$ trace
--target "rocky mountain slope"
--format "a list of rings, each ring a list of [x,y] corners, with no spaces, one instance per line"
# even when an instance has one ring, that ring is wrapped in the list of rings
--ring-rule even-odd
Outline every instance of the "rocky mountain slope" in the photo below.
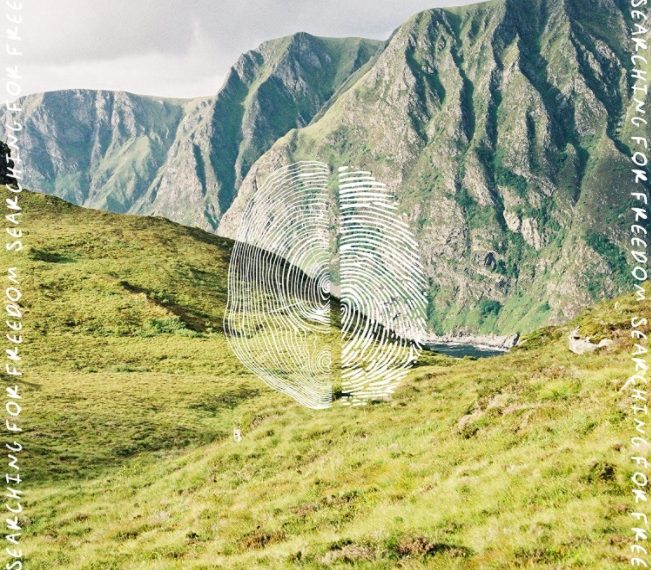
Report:
[[[366,168],[394,189],[418,237],[430,280],[430,321],[434,329],[514,333],[571,317],[581,307],[622,290],[626,283],[625,228],[628,220],[624,186],[629,177],[624,118],[631,105],[628,94],[624,3],[608,0],[587,4],[581,0],[501,0],[453,10],[432,10],[418,14],[397,30],[373,65],[317,120],[304,129],[291,131],[258,161],[242,184],[239,195],[218,229],[222,235],[233,236],[244,205],[264,176],[283,162],[318,157],[333,165],[352,164]]]
[[[27,97],[22,103],[25,117],[25,134],[20,138],[26,158],[25,165],[27,185],[45,193],[59,196],[73,203],[118,212],[128,212],[132,210],[135,200],[145,192],[167,160],[168,150],[173,143],[184,117],[208,102],[157,99],[120,92],[77,90],[52,92]]]
[[[29,185],[79,204],[120,212],[151,213],[234,237],[244,205],[271,170],[291,160],[312,159],[367,168],[394,190],[419,239],[430,282],[429,320],[434,331],[515,333],[568,318],[597,299],[614,296],[626,287],[625,230],[627,214],[622,181],[629,180],[626,114],[630,111],[625,2],[618,0],[497,0],[457,9],[424,11],[410,19],[384,44],[362,40],[328,40],[302,34],[267,43],[240,58],[216,98],[186,102],[158,100],[119,93],[68,91],[31,97],[25,102],[27,117],[26,150]]]
[[[258,49],[245,53],[233,67],[217,97],[192,100],[179,100],[147,97],[121,92],[70,90],[28,96],[22,100],[26,129],[21,141],[26,159],[26,179],[29,186],[77,204],[122,213],[160,214],[176,221],[208,229],[215,229],[223,212],[227,209],[251,164],[281,136],[293,128],[304,126],[320,111],[356,70],[365,64],[383,44],[372,40],[318,38],[305,33],[263,43]]]

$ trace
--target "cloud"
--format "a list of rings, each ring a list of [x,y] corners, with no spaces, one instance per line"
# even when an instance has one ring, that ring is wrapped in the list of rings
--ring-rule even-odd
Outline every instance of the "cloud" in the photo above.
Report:
[[[165,96],[189,97],[215,94],[237,56],[266,40],[302,31],[328,36],[358,36],[384,39],[413,13],[436,6],[471,2],[464,0],[271,0],[116,0],[90,2],[86,0],[37,0],[24,3],[24,93],[70,88],[102,88]]]

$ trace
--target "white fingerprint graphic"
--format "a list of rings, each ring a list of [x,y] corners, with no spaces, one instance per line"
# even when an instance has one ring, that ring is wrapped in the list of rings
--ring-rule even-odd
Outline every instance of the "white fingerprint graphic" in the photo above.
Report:
[[[343,347],[341,358],[343,389],[352,404],[362,404],[373,399],[383,399],[392,393],[418,356],[421,342],[425,332],[426,282],[415,239],[405,220],[398,213],[396,199],[388,191],[385,185],[375,180],[370,172],[340,168],[339,172],[340,232],[339,245]]]
[[[425,280],[416,242],[407,224],[398,213],[395,197],[368,172],[339,169],[336,197],[328,188],[330,172],[326,164],[307,160],[282,168],[269,177],[247,206],[232,254],[229,272],[229,295],[225,319],[225,330],[235,353],[246,366],[273,388],[288,395],[307,407],[318,409],[331,406],[335,382],[342,381],[338,393],[343,404],[361,405],[371,400],[385,399],[392,393],[418,356],[421,339],[425,331]],[[333,317],[331,291],[339,298],[341,323],[337,326]]]
[[[278,170],[267,180],[247,206],[231,257],[228,282],[229,296],[225,319],[225,330],[235,353],[246,366],[273,388],[287,394],[303,405],[316,409],[330,406],[332,399],[331,347],[325,340],[330,333],[330,263],[328,217],[329,205],[326,191],[329,169],[319,162],[301,162]]]

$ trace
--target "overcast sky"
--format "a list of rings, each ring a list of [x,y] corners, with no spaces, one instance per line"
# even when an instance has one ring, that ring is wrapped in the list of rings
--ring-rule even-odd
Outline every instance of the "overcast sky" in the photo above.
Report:
[[[254,48],[263,41],[301,31],[327,36],[356,36],[384,39],[412,14],[427,8],[473,3],[478,0],[25,0],[23,4],[24,55],[22,61],[24,78],[22,82],[24,94],[67,88],[86,88],[122,90],[143,94],[177,97],[190,97],[216,94],[228,70],[241,53]]]

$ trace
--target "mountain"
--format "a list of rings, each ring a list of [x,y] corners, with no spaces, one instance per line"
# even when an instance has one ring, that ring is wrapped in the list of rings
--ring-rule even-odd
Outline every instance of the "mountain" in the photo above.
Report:
[[[169,148],[173,142],[184,116],[192,109],[205,103],[144,97],[121,92],[75,90],[54,92],[30,96],[21,100],[25,129],[20,141],[26,160],[24,164],[27,185],[45,193],[59,196],[72,203],[120,212],[130,211],[135,198],[144,192],[165,162]]]
[[[28,333],[25,337],[24,428],[20,463],[29,467],[29,504],[22,520],[24,557],[32,569],[149,568],[184,569],[397,568],[613,568],[626,567],[631,514],[622,506],[633,469],[625,444],[631,428],[621,412],[621,379],[630,375],[630,315],[648,312],[649,304],[633,307],[631,296],[598,305],[563,327],[538,330],[509,354],[479,361],[428,355],[413,369],[390,401],[361,408],[338,407],[316,413],[271,390],[239,365],[221,332],[231,241],[163,219],[121,215],[80,208],[53,197],[25,192],[20,198],[30,230],[20,259],[1,249],[2,264],[18,264]],[[596,353],[579,356],[568,350],[568,335],[575,326],[595,340],[608,336],[613,345]],[[243,441],[233,442],[233,427],[241,427]]]
[[[158,215],[234,238],[245,204],[270,171],[290,160],[314,159],[366,168],[394,191],[417,236],[429,280],[429,323],[434,332],[516,333],[565,320],[600,299],[613,297],[627,288],[626,233],[628,214],[621,183],[630,179],[627,140],[631,62],[625,52],[627,16],[624,0],[494,0],[463,8],[425,10],[404,23],[385,44],[363,40],[330,40],[301,34],[269,42],[241,57],[215,99],[181,102],[99,92],[64,92],[26,98],[26,157],[29,186],[76,203],[115,211]]]
[[[254,162],[280,137],[293,128],[305,126],[320,112],[350,77],[372,57],[382,44],[371,40],[321,38],[302,33],[262,44],[259,48],[242,56],[231,70],[217,97],[206,107],[200,107],[186,118],[169,152],[165,165],[133,209],[137,213],[157,213],[179,222],[214,230],[232,202],[244,177]]]
[[[219,234],[234,237],[244,205],[267,174],[282,163],[317,157],[335,166],[352,164],[367,169],[394,190],[418,238],[430,281],[430,324],[435,331],[476,331],[509,333],[530,330],[547,322],[560,322],[576,314],[580,308],[623,291],[628,282],[625,249],[629,216],[623,187],[630,179],[626,116],[630,109],[626,28],[625,3],[614,0],[601,0],[587,4],[582,0],[499,0],[462,8],[421,12],[399,27],[372,65],[309,126],[286,133],[252,168],[219,228]]]
[[[26,158],[26,181],[30,187],[58,196],[76,204],[123,213],[161,214],[173,220],[208,229],[215,229],[251,164],[281,136],[291,129],[308,124],[352,75],[372,57],[382,44],[372,40],[319,38],[304,33],[264,43],[257,49],[244,54],[232,68],[217,97],[184,101],[142,96],[121,92],[74,90],[44,93],[21,99],[26,130],[21,140]]]
[[[0,184],[5,185],[15,185],[15,180],[10,172],[10,168],[15,168],[15,164],[11,159],[11,148],[5,143],[0,140]]]

